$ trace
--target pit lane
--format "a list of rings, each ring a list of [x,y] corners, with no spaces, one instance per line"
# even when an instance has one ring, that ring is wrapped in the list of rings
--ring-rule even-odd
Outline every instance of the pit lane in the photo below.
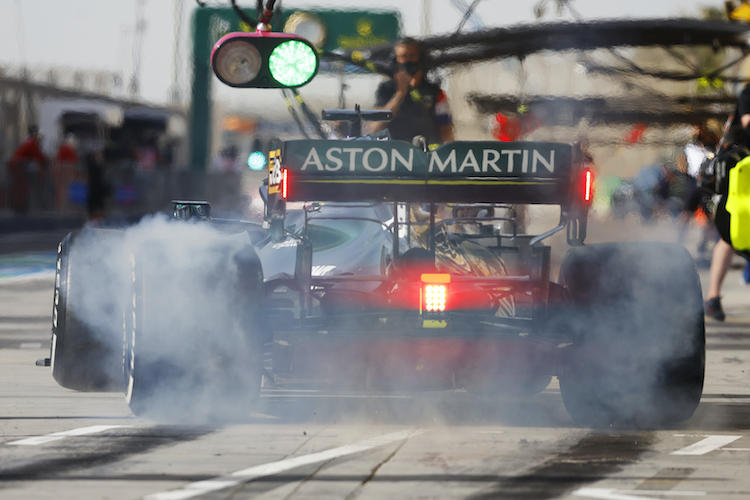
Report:
[[[3,410],[0,416],[0,498],[280,498],[471,498],[546,499],[550,498],[661,499],[677,497],[746,498],[750,493],[750,480],[746,473],[750,452],[750,291],[737,283],[739,270],[733,269],[726,279],[724,305],[729,319],[722,324],[708,320],[707,380],[702,401],[693,419],[675,428],[643,431],[617,429],[594,431],[576,426],[567,415],[555,382],[539,397],[493,403],[479,402],[466,392],[367,395],[306,390],[266,390],[249,424],[210,428],[164,426],[132,416],[121,394],[76,393],[57,386],[47,369],[33,366],[36,359],[48,355],[52,278],[48,276],[0,280],[0,396]]]

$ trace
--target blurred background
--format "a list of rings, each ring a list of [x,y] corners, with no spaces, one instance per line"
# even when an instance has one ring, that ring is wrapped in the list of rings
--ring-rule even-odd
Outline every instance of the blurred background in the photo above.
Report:
[[[217,213],[257,219],[263,209],[256,191],[267,170],[265,155],[272,139],[315,137],[314,126],[298,119],[307,110],[319,117],[321,109],[373,107],[375,90],[384,77],[347,64],[324,63],[318,77],[293,97],[278,90],[233,89],[222,85],[210,71],[208,59],[213,43],[229,31],[255,29],[237,16],[229,1],[161,0],[0,0],[0,166],[0,218],[17,220],[41,216],[136,219],[146,213],[170,209],[174,198],[207,199]],[[517,56],[506,55],[438,66],[428,75],[447,91],[457,140],[581,141],[596,169],[596,215],[647,220],[681,217],[685,169],[680,159],[701,126],[718,138],[750,68],[745,63],[746,47],[714,45],[621,46],[588,50],[543,50]],[[427,40],[501,28],[513,29],[560,23],[589,23],[599,20],[693,20],[746,26],[745,2],[662,0],[603,2],[599,0],[443,0],[397,1],[343,0],[320,2],[287,0],[277,2],[274,29],[298,30],[328,52],[378,47],[408,35]],[[39,161],[23,173],[14,173],[13,155],[25,144],[29,130],[38,131]],[[254,17],[255,1],[245,0],[236,3]],[[708,214],[693,213],[699,225]]]

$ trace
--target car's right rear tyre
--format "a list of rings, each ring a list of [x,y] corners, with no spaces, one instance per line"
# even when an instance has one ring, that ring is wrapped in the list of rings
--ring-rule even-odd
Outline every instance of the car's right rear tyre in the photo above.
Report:
[[[645,428],[672,424],[690,419],[699,403],[702,393],[705,365],[705,331],[700,280],[691,256],[683,246],[660,243],[632,242],[591,245],[570,250],[562,265],[561,278],[569,292],[572,302],[569,314],[560,318],[560,327],[574,333],[574,342],[565,349],[559,376],[563,401],[571,417],[582,424],[597,427],[621,426]]]

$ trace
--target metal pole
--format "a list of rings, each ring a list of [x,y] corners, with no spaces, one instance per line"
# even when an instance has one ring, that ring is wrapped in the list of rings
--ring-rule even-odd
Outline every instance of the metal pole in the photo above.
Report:
[[[173,15],[174,29],[173,60],[173,78],[170,99],[173,104],[179,104],[182,98],[180,85],[182,68],[182,38],[183,0],[174,0],[174,17]]]
[[[432,34],[431,23],[432,0],[422,0],[422,20],[421,33],[422,37],[426,37]]]

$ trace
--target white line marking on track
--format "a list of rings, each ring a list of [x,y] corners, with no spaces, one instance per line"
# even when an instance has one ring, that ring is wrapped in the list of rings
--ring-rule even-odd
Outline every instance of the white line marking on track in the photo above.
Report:
[[[712,403],[733,404],[747,404],[750,400],[746,397],[735,398],[729,397],[718,397],[716,398],[702,398],[701,401],[703,403]]]
[[[262,394],[262,397],[267,398],[285,398],[289,397],[302,398],[343,398],[350,399],[354,398],[359,399],[412,399],[414,396],[404,395],[376,395],[362,394],[358,395],[354,394],[323,394],[319,393],[315,394]]]
[[[685,448],[672,452],[671,455],[702,455],[718,449],[741,438],[743,436],[713,435],[709,435],[702,440]]]
[[[21,349],[38,349],[42,347],[42,343],[40,342],[28,342],[24,343],[21,343],[19,347]]]
[[[30,281],[40,280],[55,279],[55,270],[45,270],[41,271],[17,276],[0,276],[0,280],[5,284],[18,283],[22,283]]]
[[[350,455],[409,438],[419,433],[420,431],[404,431],[367,439],[360,442],[324,451],[259,465],[231,473],[231,474],[189,484],[179,489],[151,494],[144,497],[145,500],[181,500],[236,486],[260,478],[276,474],[302,466],[327,461],[344,456]]]
[[[271,415],[260,413],[252,412],[250,416],[251,418],[268,419],[280,419],[283,417],[279,417]]]
[[[27,331],[36,331],[49,329],[50,321],[43,321],[27,323],[23,323],[14,321],[12,320],[16,318],[11,318],[10,321],[0,324],[0,333],[7,334],[27,333]]]
[[[117,425],[99,425],[75,429],[67,431],[58,432],[45,435],[28,438],[23,439],[7,443],[7,445],[32,446],[63,439],[67,437],[87,435],[98,433],[117,428],[125,428],[133,426]]]
[[[605,488],[583,488],[573,492],[574,495],[601,500],[660,500],[657,498],[649,497],[643,495],[654,495],[660,497],[667,496],[692,497],[705,496],[707,492],[699,491],[639,490],[620,490]]]

